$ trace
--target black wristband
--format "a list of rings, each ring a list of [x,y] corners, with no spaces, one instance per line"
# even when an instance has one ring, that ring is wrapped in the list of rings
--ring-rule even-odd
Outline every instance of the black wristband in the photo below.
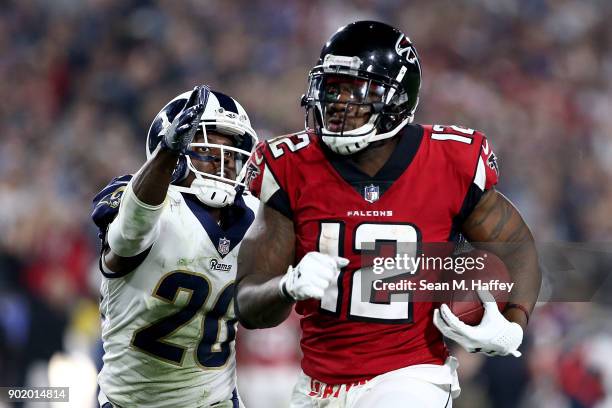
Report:
[[[284,282],[282,282],[280,286],[280,290],[279,292],[281,296],[281,298],[287,302],[291,303],[295,303],[296,301],[288,292],[286,288],[286,283]]]

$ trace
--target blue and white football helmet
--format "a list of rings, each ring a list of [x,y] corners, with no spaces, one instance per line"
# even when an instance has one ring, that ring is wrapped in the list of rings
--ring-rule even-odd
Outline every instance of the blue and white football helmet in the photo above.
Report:
[[[243,107],[234,99],[220,92],[211,90],[205,109],[199,124],[204,136],[204,141],[191,143],[188,153],[180,155],[172,176],[172,184],[177,184],[186,179],[190,171],[195,174],[195,178],[190,187],[176,186],[179,190],[196,195],[200,201],[209,206],[218,208],[233,204],[237,189],[245,186],[239,181],[242,168],[250,156],[258,140],[257,135],[251,126],[249,118]],[[151,158],[156,149],[160,148],[160,143],[166,130],[175,118],[183,109],[188,101],[191,91],[180,94],[173,99],[157,114],[148,131],[146,146],[147,159]],[[202,159],[200,155],[192,151],[194,147],[210,147],[220,152],[220,170],[218,174],[205,173],[196,169],[192,162],[192,156]],[[209,143],[206,131],[213,131],[232,137],[235,145],[229,146]],[[225,178],[225,154],[228,150],[234,153],[237,179]]]

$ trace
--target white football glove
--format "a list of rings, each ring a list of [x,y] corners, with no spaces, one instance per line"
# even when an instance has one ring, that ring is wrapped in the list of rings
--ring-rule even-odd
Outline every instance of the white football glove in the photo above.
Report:
[[[478,295],[483,302],[485,311],[481,323],[475,327],[467,325],[454,315],[446,304],[442,304],[440,308],[434,310],[433,323],[445,337],[452,339],[468,351],[472,353],[479,352],[492,356],[505,356],[509,354],[519,358],[522,354],[518,350],[523,338],[523,329],[518,323],[508,321],[499,311],[496,301],[489,291],[478,291]]]
[[[301,260],[296,267],[290,266],[285,274],[281,279],[279,283],[279,289],[283,297],[289,300],[298,301],[311,298],[320,299],[323,297],[325,291],[332,281],[337,279],[340,269],[348,265],[349,261],[348,259],[336,256],[332,256],[318,252],[308,252]]]

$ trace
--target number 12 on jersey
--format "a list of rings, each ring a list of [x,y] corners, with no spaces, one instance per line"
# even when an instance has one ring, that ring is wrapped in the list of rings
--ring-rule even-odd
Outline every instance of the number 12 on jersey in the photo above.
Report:
[[[332,282],[321,300],[321,310],[338,317],[340,316],[344,291],[349,290],[347,319],[353,320],[393,324],[402,323],[411,323],[413,318],[409,291],[388,293],[384,299],[378,297],[373,300],[374,280],[380,280],[384,282],[393,281],[406,274],[406,270],[386,270],[381,274],[375,274],[371,266],[366,266],[352,272],[352,276],[348,278],[349,285],[345,288],[345,279],[346,267],[342,270],[336,282]],[[395,255],[413,257],[417,256],[420,239],[420,232],[414,224],[408,223],[362,223],[355,227],[351,237],[346,237],[346,228],[343,221],[325,221],[320,223],[320,231],[318,245],[318,251],[334,256],[344,256],[345,238],[350,239],[352,253],[361,255],[361,259],[381,256],[382,245],[390,244],[395,247]]]

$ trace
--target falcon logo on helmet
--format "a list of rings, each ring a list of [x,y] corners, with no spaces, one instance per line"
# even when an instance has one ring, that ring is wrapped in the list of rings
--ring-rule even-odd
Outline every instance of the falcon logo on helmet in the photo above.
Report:
[[[172,176],[172,184],[176,185],[176,189],[196,195],[200,201],[209,206],[218,208],[233,204],[237,189],[244,187],[244,183],[240,182],[242,168],[248,159],[257,142],[257,134],[252,128],[247,114],[243,107],[234,99],[217,91],[211,91],[203,114],[200,121],[199,128],[203,134],[203,141],[191,143],[188,153],[180,155]],[[165,131],[186,104],[191,91],[179,95],[169,102],[157,115],[150,126],[147,137],[147,160],[151,157],[160,144]],[[220,166],[219,174],[211,174],[197,170],[192,161],[193,158],[200,160],[210,160],[214,158],[195,153],[192,148],[203,148],[203,146],[220,151]],[[206,131],[214,131],[232,138],[233,146],[210,143]],[[235,158],[236,171],[237,177],[233,179],[225,176],[225,157],[227,152],[231,152]],[[177,185],[187,178],[190,172],[195,173],[195,178],[190,187],[185,187]]]
[[[411,42],[409,38],[402,34],[401,34],[397,41],[395,49],[398,55],[402,56],[403,53],[407,54],[403,57],[409,62],[412,63],[418,63],[418,58],[415,52]]]

